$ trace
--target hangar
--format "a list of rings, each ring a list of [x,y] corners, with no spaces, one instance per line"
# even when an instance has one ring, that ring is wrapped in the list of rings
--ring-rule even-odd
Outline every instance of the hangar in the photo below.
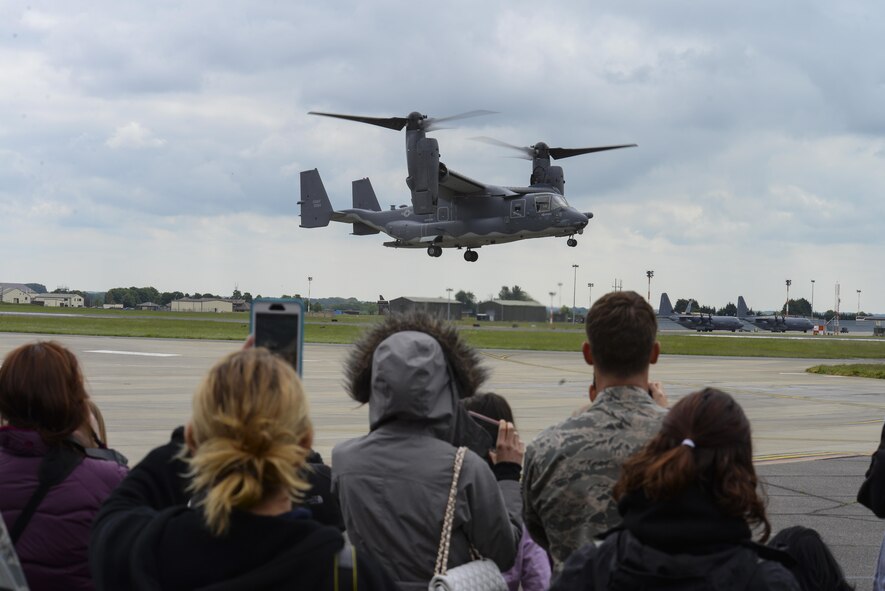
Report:
[[[23,304],[27,304],[31,303],[32,299],[37,293],[26,285],[17,283],[0,283],[0,303]]]
[[[73,308],[84,307],[84,299],[81,295],[74,293],[44,293],[34,295],[31,299],[31,303],[33,303],[47,307],[68,307]]]
[[[184,312],[205,312],[224,313],[244,311],[248,311],[248,306],[245,301],[241,299],[221,298],[182,298],[171,302],[171,311]]]
[[[460,301],[441,298],[399,297],[389,301],[389,307],[390,313],[403,313],[413,311],[421,311],[438,318],[445,319],[457,320],[461,318],[462,310],[462,305]]]
[[[531,322],[545,322],[547,319],[547,308],[538,302],[533,300],[524,301],[520,300],[489,300],[478,305],[478,313],[488,315],[489,320],[496,321],[516,322],[520,321]]]

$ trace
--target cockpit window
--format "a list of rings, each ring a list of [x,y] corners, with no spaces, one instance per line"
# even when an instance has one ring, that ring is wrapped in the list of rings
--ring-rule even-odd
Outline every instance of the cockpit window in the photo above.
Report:
[[[568,207],[568,203],[566,201],[563,196],[557,195],[553,195],[552,199],[553,203],[553,209],[559,209],[563,208]]]
[[[536,196],[535,201],[536,211],[540,213],[546,212],[550,211],[550,195],[545,195],[543,196]]]

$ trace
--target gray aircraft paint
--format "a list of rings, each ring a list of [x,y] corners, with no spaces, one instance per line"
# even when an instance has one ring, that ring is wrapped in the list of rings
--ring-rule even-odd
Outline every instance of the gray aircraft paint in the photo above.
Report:
[[[748,309],[744,300],[741,296],[738,304],[740,316],[743,309],[742,319],[751,323],[760,329],[775,332],[799,331],[806,332],[812,329],[814,325],[811,320],[803,317],[796,317],[779,315],[759,316],[753,316],[748,314]]]
[[[568,246],[577,246],[575,235],[581,234],[594,214],[581,212],[569,205],[564,196],[564,179],[561,166],[550,166],[550,159],[633,146],[626,145],[591,148],[550,148],[542,142],[528,148],[505,145],[528,153],[532,162],[531,185],[526,187],[504,187],[485,184],[455,172],[439,161],[438,142],[424,134],[444,120],[489,113],[481,110],[455,117],[434,120],[415,112],[404,118],[377,118],[321,113],[317,114],[377,125],[396,130],[405,128],[408,176],[406,182],[410,190],[412,205],[382,211],[368,178],[353,182],[353,208],[337,211],[333,209],[318,171],[310,170],[301,172],[301,228],[326,227],[330,221],[353,224],[353,233],[357,235],[384,233],[394,239],[384,246],[399,248],[426,248],[430,256],[439,257],[443,248],[468,249],[463,258],[474,262],[479,256],[473,249],[531,238],[568,237]]]
[[[689,306],[684,314],[678,314],[674,312],[667,293],[662,292],[658,315],[669,319],[686,328],[700,332],[711,332],[715,330],[728,330],[734,332],[746,328],[741,319],[741,312],[740,307],[744,299],[740,296],[738,302],[738,317],[705,314],[690,314],[692,302],[689,300]]]

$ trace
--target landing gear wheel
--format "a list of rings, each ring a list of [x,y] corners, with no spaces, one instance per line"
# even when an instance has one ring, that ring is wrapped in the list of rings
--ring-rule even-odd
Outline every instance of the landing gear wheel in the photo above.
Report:
[[[464,253],[464,260],[470,262],[474,262],[478,260],[478,254],[476,251],[468,250]]]
[[[576,247],[577,245],[577,240],[573,238],[569,238],[567,241],[567,245],[570,247]]]
[[[441,256],[442,252],[442,248],[438,246],[432,245],[427,248],[427,254],[432,257],[436,258]]]

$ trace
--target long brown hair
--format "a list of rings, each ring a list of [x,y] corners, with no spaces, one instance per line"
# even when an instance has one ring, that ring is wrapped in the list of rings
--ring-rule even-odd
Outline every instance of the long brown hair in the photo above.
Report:
[[[72,433],[88,420],[87,396],[81,371],[74,353],[53,340],[23,345],[8,353],[0,369],[0,415],[6,423],[18,428],[35,430],[46,443],[58,443]]]
[[[718,506],[729,516],[742,518],[752,526],[762,527],[761,542],[768,539],[771,529],[765,510],[765,502],[758,488],[758,479],[752,463],[752,446],[750,424],[742,409],[729,394],[713,388],[707,388],[681,399],[666,415],[660,432],[639,451],[626,461],[614,489],[615,498],[619,499],[627,493],[642,490],[650,500],[669,500],[694,484],[699,484],[710,493]]]

